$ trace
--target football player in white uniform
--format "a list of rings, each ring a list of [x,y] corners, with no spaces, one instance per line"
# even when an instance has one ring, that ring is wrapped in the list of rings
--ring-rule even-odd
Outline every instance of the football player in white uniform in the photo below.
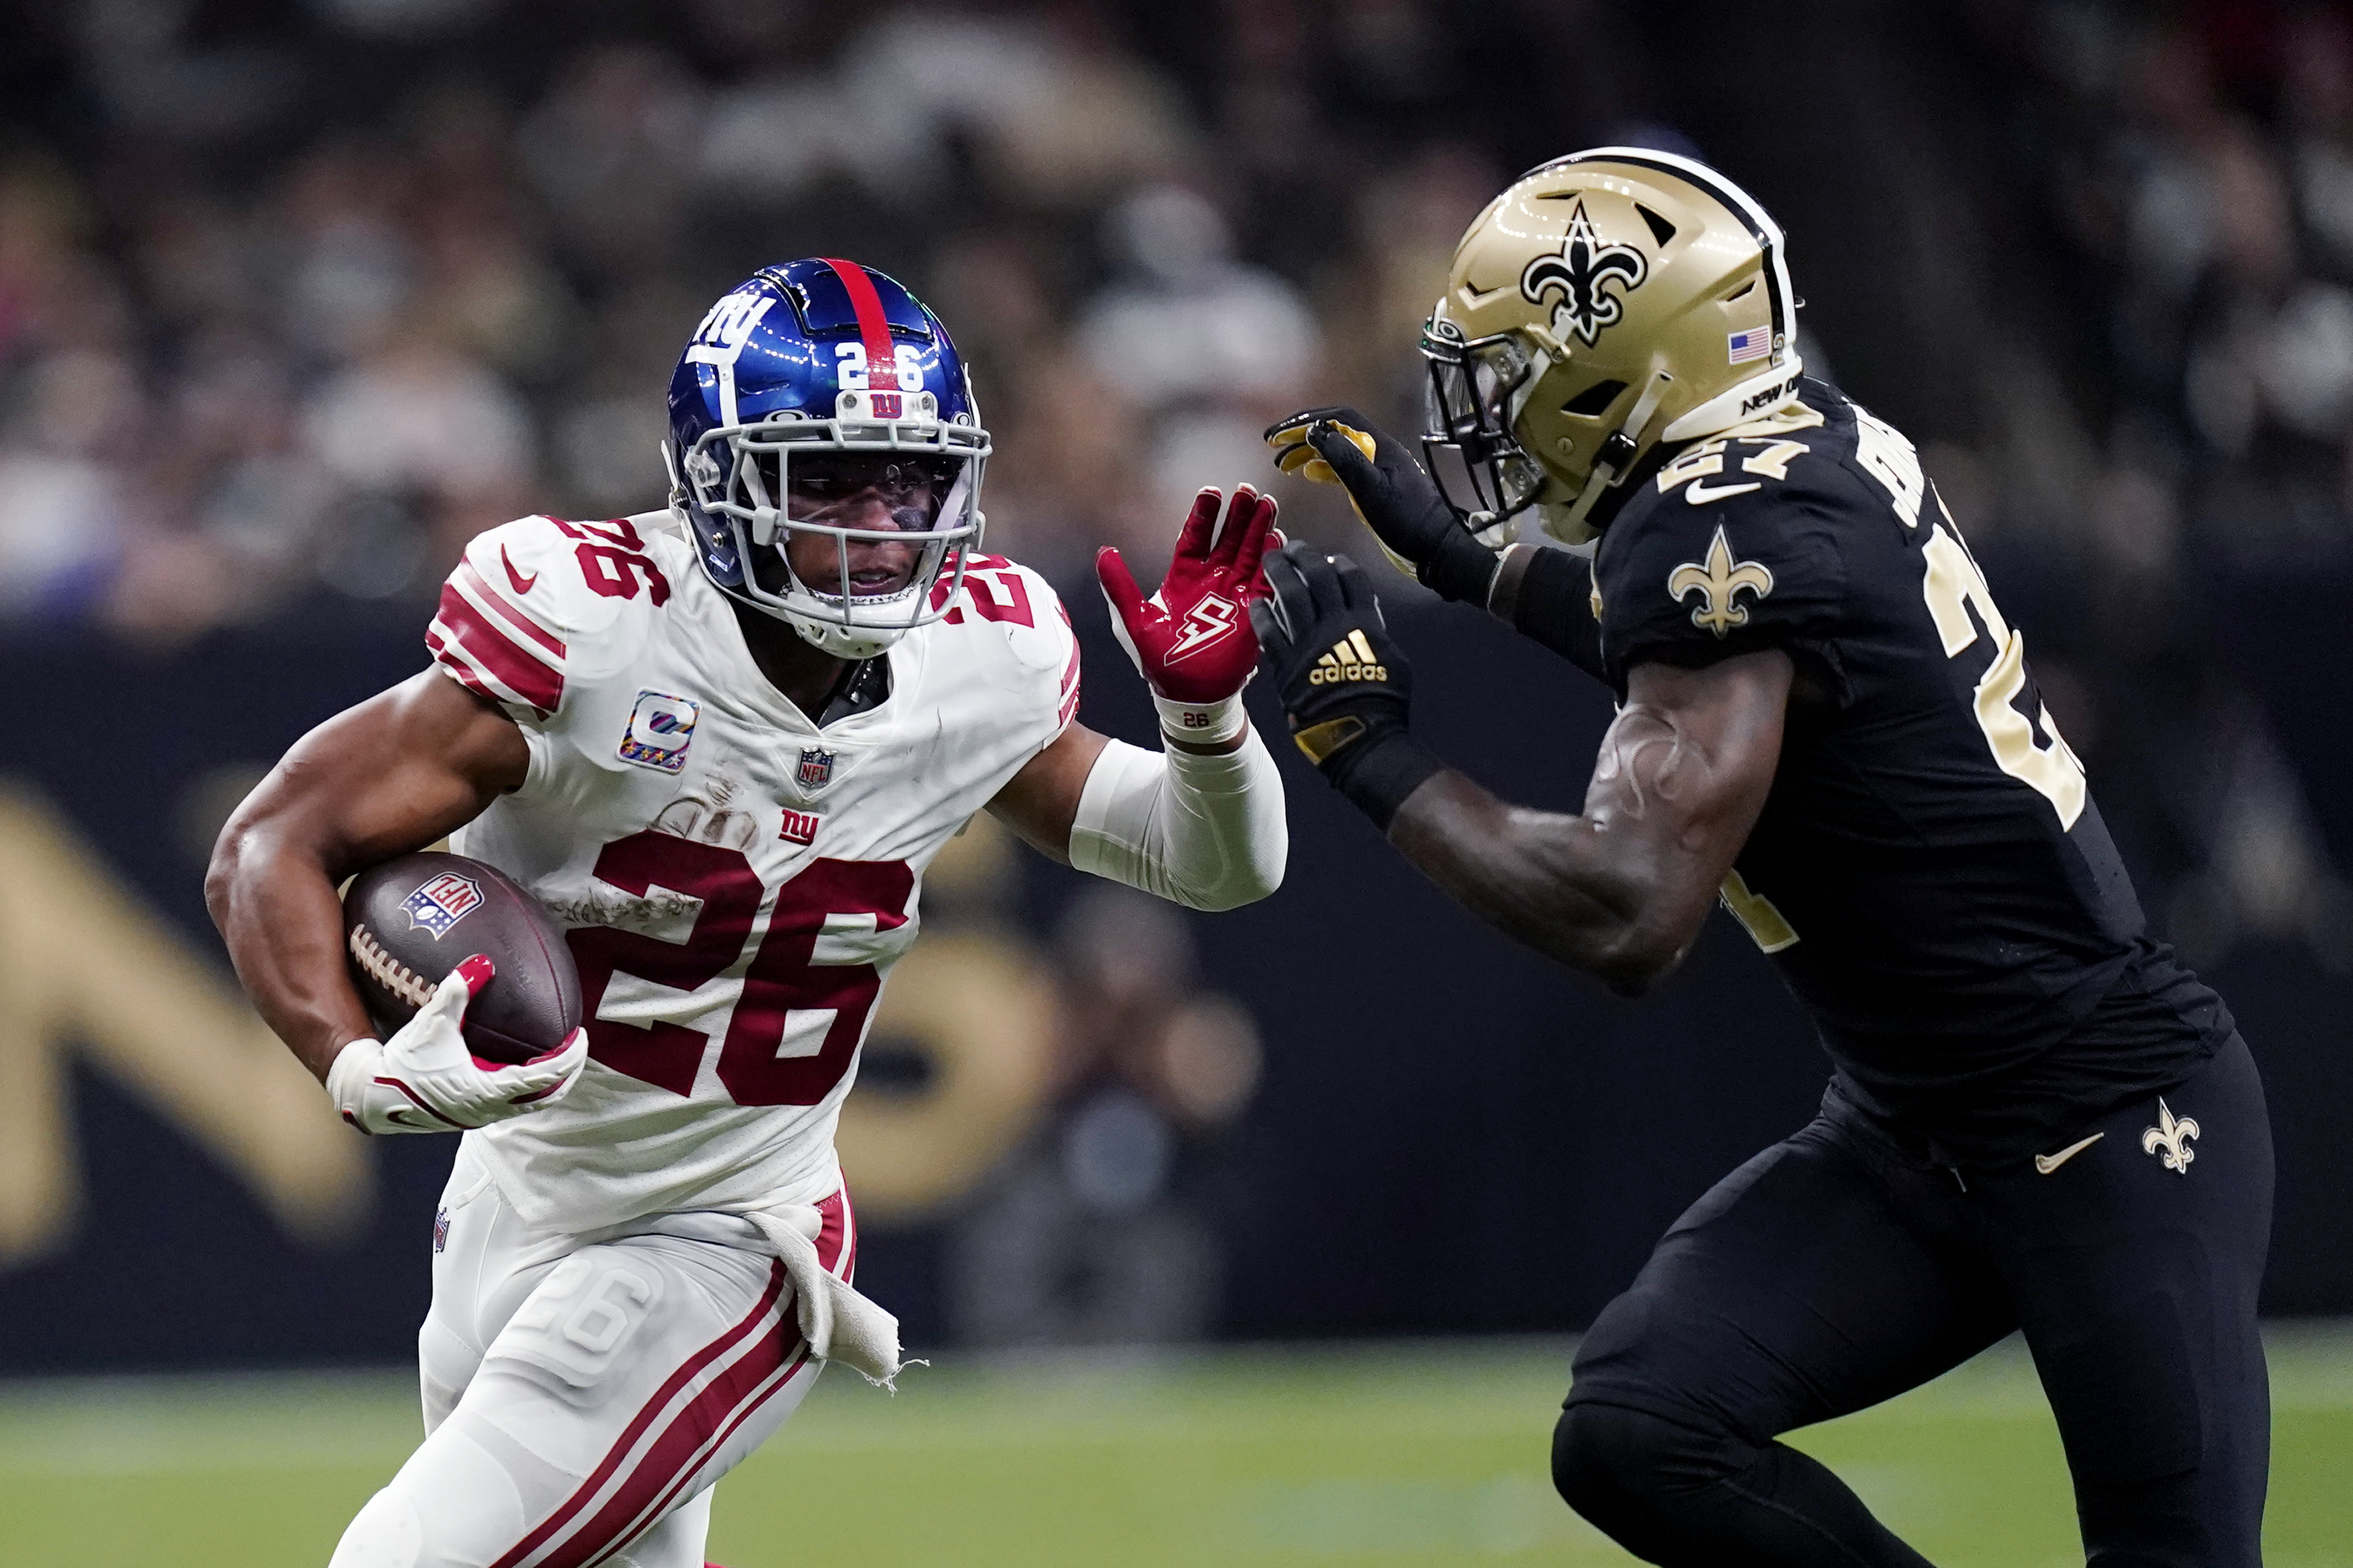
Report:
[[[1066,614],[1042,577],[980,549],[987,436],[944,327],[894,279],[836,258],[765,268],[713,306],[681,362],[670,393],[670,510],[595,524],[529,517],[476,538],[442,592],[427,670],[328,721],[301,741],[224,829],[206,890],[239,973],[261,1013],[364,1132],[464,1131],[435,1232],[433,1302],[418,1340],[427,1439],[347,1529],[332,1568],[693,1568],[702,1563],[711,1485],[781,1424],[828,1358],[887,1383],[901,1368],[895,1321],[849,1286],[857,1232],[832,1134],[884,976],[915,938],[923,868],[982,809],[1054,858],[1206,910],[1262,899],[1280,882],[1287,846],[1279,778],[1239,699],[1259,651],[1249,616],[1275,508],[1246,489],[1201,493],[1161,591],[1146,600],[1111,550],[1097,563],[1123,641],[1154,689],[1168,744],[1149,752],[1076,725],[1081,657]],[[512,875],[556,913],[580,971],[586,1023],[562,1050],[519,1067],[479,1062],[459,1038],[472,964],[389,1039],[377,1040],[346,973],[336,886],[354,871],[443,837]]]

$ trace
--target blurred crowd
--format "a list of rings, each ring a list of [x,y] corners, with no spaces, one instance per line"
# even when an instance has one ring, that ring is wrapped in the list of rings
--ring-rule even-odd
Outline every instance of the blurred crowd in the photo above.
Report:
[[[1798,285],[1826,296],[1803,326],[1808,363],[1905,423],[2032,652],[2038,679],[2161,928],[2203,965],[2256,945],[2353,969],[2353,890],[2329,855],[2333,726],[2295,724],[2307,694],[2232,656],[2299,619],[2331,628],[2353,581],[2353,23],[2344,6],[2288,0],[1951,0],[1938,6],[1793,7],[1693,48],[1703,4],[1615,8],[1599,0],[920,0],[842,8],[799,0],[29,0],[0,9],[0,634],[65,628],[153,652],[253,623],[301,633],[372,605],[415,624],[469,537],[529,511],[604,518],[662,504],[663,394],[680,350],[712,300],[765,262],[846,255],[899,276],[951,325],[993,435],[987,542],[1091,600],[1093,547],[1115,542],[1151,582],[1198,484],[1271,478],[1260,429],[1307,403],[1353,402],[1400,434],[1419,428],[1423,379],[1414,342],[1463,227],[1512,174],[1575,146],[1632,141],[1717,160],[1784,211]],[[1185,918],[1121,889],[1092,888],[1034,941],[986,899],[959,928],[944,878],[948,921],[1008,974],[1041,972],[1059,1017],[1018,1131],[929,1209],[948,1325],[977,1343],[1180,1339],[1215,1331],[1260,1054],[1250,1013],[1197,972]],[[1883,173],[1882,186],[1781,145],[1734,90],[1746,75]],[[856,1103],[919,1117],[932,1070],[882,1039]],[[1967,258],[1856,278],[1832,265],[1908,224]],[[1362,538],[1331,491],[1282,482],[1286,527],[1336,542]],[[1957,93],[1866,92],[1862,72],[1930,77],[1962,52]],[[1818,93],[1785,89],[1824,39],[1856,46]],[[1815,327],[1865,291],[1894,304],[1843,340]],[[251,775],[205,785],[200,847]],[[1980,379],[1899,407],[1939,363]]]
[[[2035,432],[2007,442],[2008,499],[1972,508],[1972,537],[2037,629],[2038,673],[2072,742],[2094,763],[2098,797],[2162,928],[2199,963],[2214,963],[2252,943],[2280,945],[2337,973],[2353,967],[2353,888],[2336,868],[2327,842],[2351,826],[2324,787],[2346,761],[2334,739],[2333,681],[2306,686],[2312,660],[2334,654],[2312,616],[2353,580],[2353,13],[2342,5],[2243,0],[2151,6],[2117,0],[2048,0],[2031,6],[2013,127],[2056,245],[2036,263],[2064,273],[2093,346],[2073,408],[2055,416],[2012,376],[2000,395]],[[1980,477],[1963,455],[1955,505]]]
[[[2138,6],[2079,3],[2052,5],[2042,60],[2072,120],[2058,149],[2054,187],[2063,229],[2093,264],[2108,301],[2107,341],[2115,391],[2110,444],[2117,461],[2168,486],[2188,481],[2200,508],[2233,511],[2232,541],[2239,549],[2274,549],[2298,536],[2338,536],[2353,486],[2353,17],[2337,6],[2221,4],[2165,16]]]
[[[329,620],[364,602],[415,614],[472,533],[530,510],[607,517],[661,504],[662,394],[678,352],[710,301],[764,262],[845,254],[899,275],[951,323],[994,435],[988,542],[1083,592],[1093,546],[1120,543],[1148,582],[1194,486],[1268,476],[1259,429],[1304,403],[1352,401],[1401,431],[1420,420],[1416,336],[1462,226],[1512,173],[1572,146],[1631,140],[1715,158],[1796,211],[1808,184],[1841,188],[1789,230],[1800,290],[1878,222],[1860,184],[1736,137],[1738,50],[1689,56],[1598,0],[1240,0],[1178,8],[1102,0],[934,0],[842,9],[806,0],[29,0],[0,26],[0,626],[76,626],[166,648],[225,625]],[[1926,363],[1975,364],[1982,384],[1914,405],[1926,464],[2034,647],[2041,683],[2164,924],[2203,959],[2252,936],[2301,942],[2331,965],[2353,964],[2353,892],[2329,862],[2311,756],[2220,646],[2220,625],[2293,582],[2320,603],[2353,565],[2353,28],[2345,6],[2295,0],[1953,0],[1952,5],[1794,16],[1768,73],[1839,42],[1841,97],[1801,110],[1903,148],[1888,199],[1949,220],[1978,298],[1887,274],[1846,282],[1898,302],[1882,343],[1805,337],[1811,366],[1854,365],[1866,399]],[[1863,89],[1878,72],[1921,76],[1958,48],[1971,87],[1935,107]],[[1305,486],[1282,489],[1293,531],[1347,538],[1345,508]],[[1678,114],[1729,145],[1694,145]]]
[[[941,311],[965,349],[999,455],[990,468],[990,543],[1067,579],[1103,541],[1159,556],[1193,487],[1266,472],[1258,430],[1311,397],[1348,395],[1411,418],[1415,335],[1456,237],[1504,174],[1488,153],[1417,130],[1431,82],[1391,68],[1438,25],[1428,0],[1351,7],[1337,31],[1308,6],[1226,6],[1211,53],[1162,24],[1157,60],[1124,11],[1099,3],[835,7],[702,0],[654,11],[417,0],[206,6],[190,0],[108,0],[52,9],[48,42],[71,77],[71,136],[21,132],[0,142],[0,616],[90,622],[166,644],[221,624],[428,594],[472,532],[533,510],[605,517],[661,504],[662,392],[679,350],[710,300],[764,261],[845,253],[899,275]],[[1389,125],[1371,139],[1345,133],[1352,117]]]

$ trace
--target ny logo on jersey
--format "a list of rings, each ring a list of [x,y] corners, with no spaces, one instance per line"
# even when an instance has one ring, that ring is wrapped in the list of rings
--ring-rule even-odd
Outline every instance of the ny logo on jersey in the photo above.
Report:
[[[812,747],[804,749],[799,755],[796,779],[800,788],[807,791],[816,791],[823,788],[829,783],[836,759],[835,754],[821,748]]]
[[[1171,663],[1187,657],[1217,641],[1234,630],[1240,608],[1234,601],[1216,594],[1207,594],[1187,611],[1179,635],[1166,657],[1166,662]]]
[[[1600,245],[1588,217],[1580,196],[1571,212],[1560,255],[1538,255],[1524,268],[1519,286],[1525,299],[1541,307],[1549,293],[1558,292],[1563,300],[1554,310],[1552,327],[1557,335],[1573,332],[1588,345],[1594,345],[1601,330],[1620,321],[1624,311],[1623,295],[1641,286],[1647,277],[1647,263],[1640,249],[1622,244]],[[1615,295],[1604,291],[1604,285],[1612,275],[1620,281]]]
[[[2160,1124],[2145,1130],[2142,1141],[2144,1151],[2158,1157],[2164,1168],[2186,1176],[2188,1167],[2195,1160],[2196,1152],[2188,1143],[2200,1136],[2200,1126],[2194,1119],[2175,1117],[2160,1096]]]
[[[797,812],[786,808],[782,813],[782,826],[779,836],[780,840],[807,847],[812,845],[819,828],[821,818],[818,814]]]
[[[1731,627],[1745,625],[1749,620],[1750,608],[1736,602],[1739,591],[1746,588],[1758,602],[1774,589],[1774,575],[1762,563],[1736,561],[1722,523],[1718,523],[1704,563],[1681,563],[1671,574],[1666,585],[1672,598],[1680,603],[1695,591],[1703,595],[1701,605],[1691,612],[1692,622],[1722,638]]]

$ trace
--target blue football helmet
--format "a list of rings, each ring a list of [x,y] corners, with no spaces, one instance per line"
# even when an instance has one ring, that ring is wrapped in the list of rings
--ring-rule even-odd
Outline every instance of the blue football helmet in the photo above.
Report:
[[[707,575],[723,593],[787,623],[816,647],[840,658],[869,658],[943,614],[984,533],[978,497],[991,438],[977,420],[967,374],[942,322],[895,279],[840,258],[807,258],[762,269],[712,306],[678,364],[669,392],[670,433],[664,447],[675,507],[683,513]],[[788,489],[821,491],[845,466],[837,454],[866,454],[858,474],[881,477],[898,530],[839,526],[788,515]],[[852,545],[905,542],[918,532],[923,548],[907,584],[877,594],[856,593],[849,554]],[[829,537],[839,566],[832,593],[810,586],[792,566],[786,548],[794,531]],[[891,497],[937,504],[892,505]]]

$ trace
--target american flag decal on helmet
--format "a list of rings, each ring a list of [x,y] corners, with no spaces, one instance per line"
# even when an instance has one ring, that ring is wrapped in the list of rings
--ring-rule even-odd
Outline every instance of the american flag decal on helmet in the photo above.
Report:
[[[1765,358],[1772,350],[1770,327],[1759,326],[1728,334],[1728,363],[1736,365]]]

